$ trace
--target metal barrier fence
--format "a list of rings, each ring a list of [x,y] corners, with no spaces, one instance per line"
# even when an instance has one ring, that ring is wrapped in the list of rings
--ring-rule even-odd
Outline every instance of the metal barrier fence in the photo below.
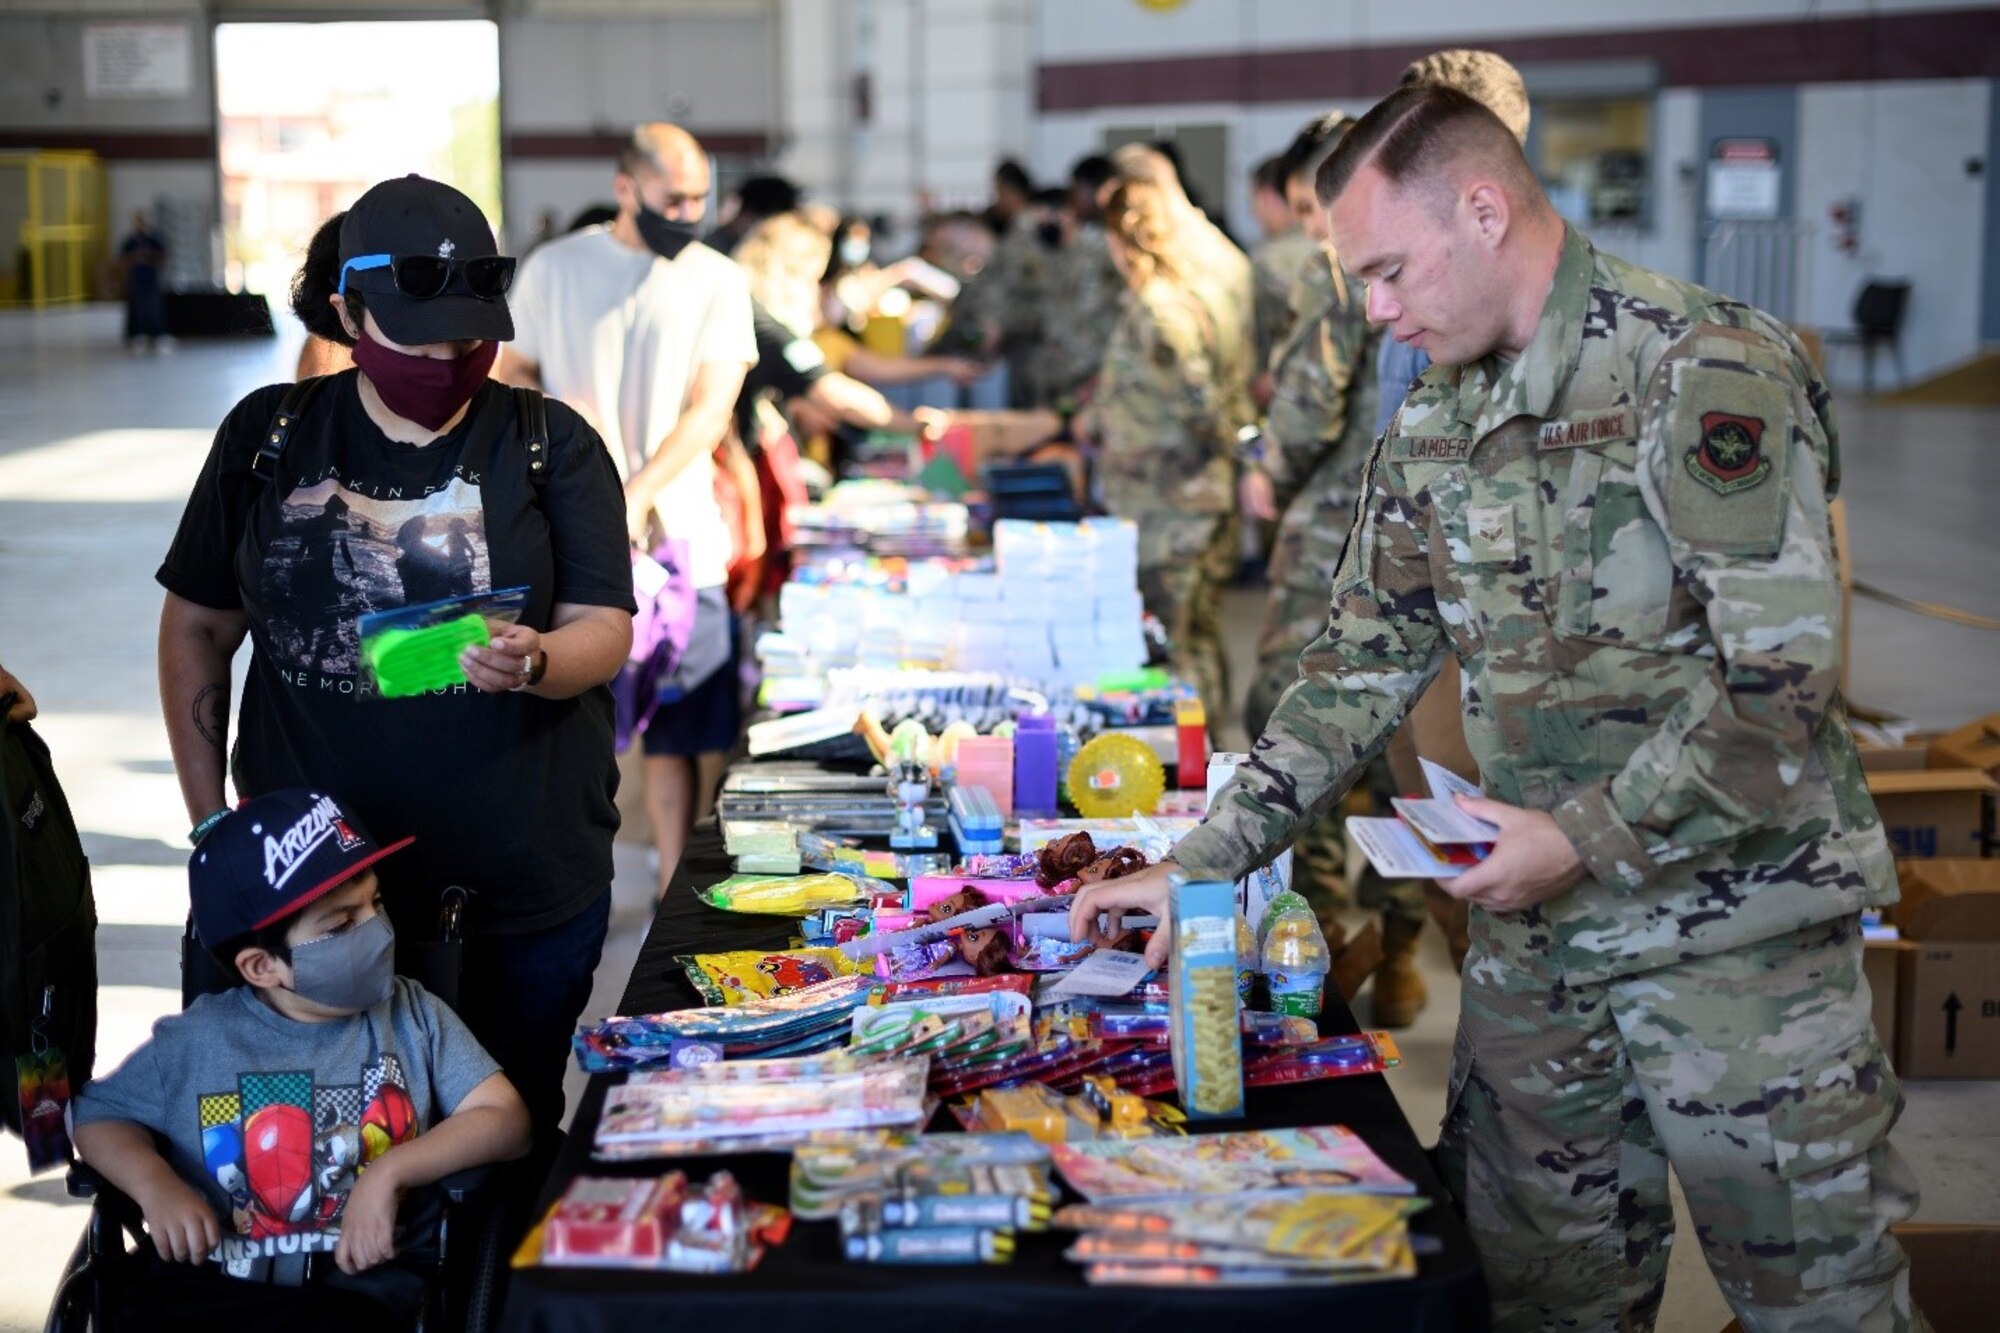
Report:
[[[95,153],[70,151],[0,152],[0,238],[14,237],[13,253],[0,262],[0,306],[48,307],[92,300],[97,267],[106,255],[105,172]]]

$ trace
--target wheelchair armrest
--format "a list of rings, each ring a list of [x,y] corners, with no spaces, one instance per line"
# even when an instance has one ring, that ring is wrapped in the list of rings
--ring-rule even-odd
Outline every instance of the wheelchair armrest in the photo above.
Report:
[[[90,1252],[103,1255],[122,1248],[121,1234],[141,1243],[146,1242],[143,1213],[138,1204],[81,1159],[72,1159],[65,1180],[67,1192],[71,1198],[92,1201],[91,1224],[86,1229]]]
[[[483,1164],[465,1168],[439,1179],[433,1186],[444,1199],[454,1205],[462,1204],[484,1192],[496,1177],[499,1169],[498,1164]]]
[[[106,1183],[94,1169],[80,1159],[72,1159],[65,1176],[65,1185],[68,1196],[73,1199],[86,1200],[96,1198],[106,1187]]]

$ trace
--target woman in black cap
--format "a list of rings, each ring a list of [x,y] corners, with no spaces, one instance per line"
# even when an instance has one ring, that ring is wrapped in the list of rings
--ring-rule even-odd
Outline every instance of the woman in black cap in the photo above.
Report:
[[[157,579],[167,590],[159,637],[160,698],[195,842],[224,806],[225,753],[240,797],[300,785],[338,792],[386,840],[414,834],[414,849],[381,875],[389,911],[407,941],[435,933],[439,892],[452,884],[471,890],[459,1011],[527,1100],[539,1132],[558,1125],[569,1034],[586,1001],[608,923],[616,777],[609,682],[628,654],[633,603],[620,482],[597,432],[560,402],[524,398],[487,378],[499,343],[514,336],[506,295],[514,270],[474,202],[448,186],[413,176],[377,185],[316,237],[293,289],[293,307],[311,332],[352,348],[355,368],[317,380],[303,402],[293,385],[254,391],[222,423]],[[384,698],[362,666],[358,617],[443,596],[526,587],[525,610],[458,658],[465,683],[404,698]],[[230,662],[247,634],[252,647],[230,752]]]

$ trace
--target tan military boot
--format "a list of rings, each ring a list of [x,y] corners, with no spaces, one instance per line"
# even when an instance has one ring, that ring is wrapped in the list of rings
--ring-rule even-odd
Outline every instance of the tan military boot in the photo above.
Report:
[[[1383,963],[1374,975],[1372,1009],[1374,1024],[1385,1029],[1403,1028],[1412,1025],[1427,1002],[1427,988],[1417,966],[1416,953],[1423,926],[1422,920],[1413,921],[1398,917],[1384,917],[1383,922]]]

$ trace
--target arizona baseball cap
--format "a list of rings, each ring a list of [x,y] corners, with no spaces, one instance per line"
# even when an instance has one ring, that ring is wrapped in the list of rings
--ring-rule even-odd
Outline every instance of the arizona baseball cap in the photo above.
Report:
[[[248,800],[214,826],[189,860],[190,892],[196,935],[204,947],[213,948],[244,933],[267,926],[317,899],[383,858],[413,843],[410,836],[380,848],[334,797],[316,790],[297,788],[276,791]]]
[[[488,284],[474,284],[464,262],[498,256],[497,243],[486,219],[472,199],[448,185],[413,174],[374,185],[347,211],[340,228],[340,257],[346,289],[361,291],[365,304],[390,339],[405,346],[471,339],[506,341],[514,338],[514,326],[503,292],[488,299],[476,293]],[[450,269],[442,290],[433,295],[403,291],[395,262],[407,258],[443,260]]]

